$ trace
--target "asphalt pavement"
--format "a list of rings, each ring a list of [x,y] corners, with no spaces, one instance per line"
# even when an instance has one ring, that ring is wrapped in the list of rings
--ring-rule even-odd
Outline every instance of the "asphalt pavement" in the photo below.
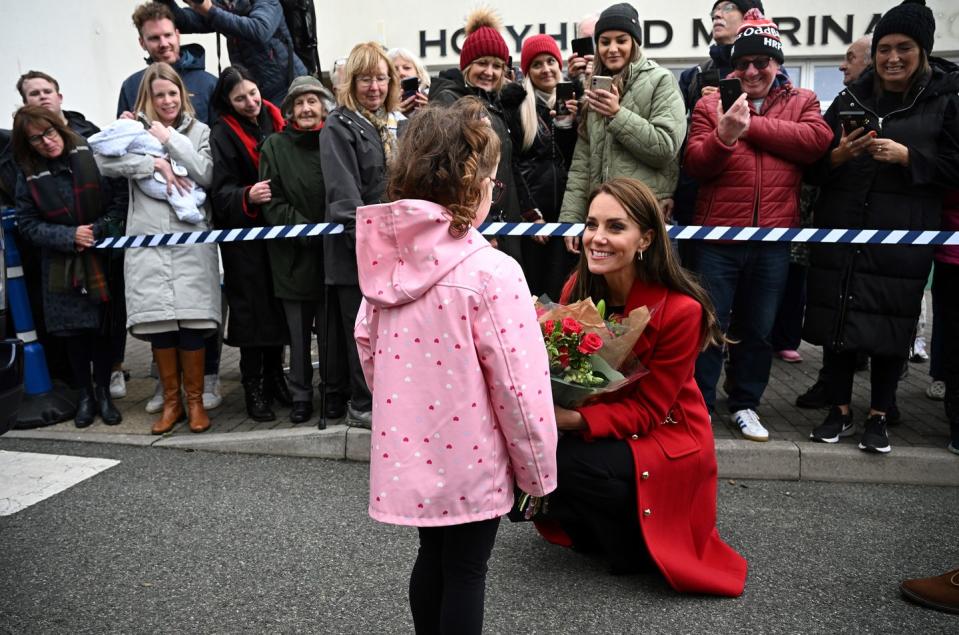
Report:
[[[0,438],[0,450],[61,454],[119,460],[119,464],[0,521],[0,632],[19,633],[398,633],[413,632],[405,594],[416,547],[415,529],[378,524],[367,516],[367,465],[358,462]],[[937,574],[959,563],[959,488],[722,479],[719,494],[719,531],[750,563],[745,595],[732,600],[674,593],[657,573],[611,577],[599,561],[543,542],[527,524],[502,524],[487,581],[486,632],[546,633],[750,632],[755,633],[956,633],[959,618],[914,606],[900,599],[897,584],[901,578]]]

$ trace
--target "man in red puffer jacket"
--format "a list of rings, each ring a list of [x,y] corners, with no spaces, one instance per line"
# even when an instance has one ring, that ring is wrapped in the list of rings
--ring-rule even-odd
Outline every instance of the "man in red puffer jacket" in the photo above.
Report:
[[[822,118],[818,99],[812,91],[793,87],[787,76],[779,71],[784,60],[778,27],[755,9],[750,9],[740,27],[731,55],[734,71],[727,77],[740,79],[744,94],[724,113],[718,93],[700,99],[694,111],[685,158],[685,171],[700,182],[693,224],[725,226],[798,227],[800,184],[804,167],[825,154],[833,138],[832,131]],[[734,421],[748,440],[765,441],[770,437],[755,413],[768,381],[772,354],[769,338],[788,275],[789,243],[707,242],[700,246],[695,266],[715,306],[724,333],[732,320],[736,323],[735,343],[730,348],[728,408]],[[723,365],[723,351],[715,346],[703,352],[697,361],[696,378],[710,411],[716,406],[716,388]]]

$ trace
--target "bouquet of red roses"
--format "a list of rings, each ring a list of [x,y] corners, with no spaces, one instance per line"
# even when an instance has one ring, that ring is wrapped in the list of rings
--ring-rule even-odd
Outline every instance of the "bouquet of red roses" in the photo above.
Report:
[[[617,390],[643,376],[646,371],[634,356],[632,350],[649,320],[650,314],[646,306],[636,309],[622,319],[605,321],[602,300],[598,309],[589,298],[566,306],[552,303],[545,298],[537,302],[536,307],[549,359],[554,403],[567,408],[575,407],[598,395]]]

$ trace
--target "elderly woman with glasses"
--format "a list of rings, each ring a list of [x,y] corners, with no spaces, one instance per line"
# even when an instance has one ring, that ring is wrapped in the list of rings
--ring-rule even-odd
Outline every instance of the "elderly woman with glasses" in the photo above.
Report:
[[[320,154],[326,190],[326,221],[345,225],[346,233],[324,239],[325,280],[329,288],[329,308],[333,322],[339,321],[344,333],[351,333],[362,298],[357,276],[355,249],[355,221],[357,207],[383,202],[388,166],[396,154],[398,129],[406,120],[397,109],[399,101],[399,76],[382,47],[375,41],[354,46],[344,68],[342,78],[337,87],[339,106],[327,118],[324,131],[320,136]],[[347,408],[347,424],[369,429],[372,421],[372,402],[355,345],[347,345],[350,380],[350,402]]]

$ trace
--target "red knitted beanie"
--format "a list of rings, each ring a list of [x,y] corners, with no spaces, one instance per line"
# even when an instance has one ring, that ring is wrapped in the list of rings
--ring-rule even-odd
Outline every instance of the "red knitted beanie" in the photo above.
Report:
[[[552,36],[544,34],[540,34],[527,38],[522,45],[521,60],[521,69],[524,75],[528,75],[529,69],[534,59],[538,56],[545,53],[550,55],[556,59],[561,70],[563,65],[562,55],[555,40]]]
[[[502,26],[499,18],[490,9],[479,9],[470,14],[467,20],[465,31],[467,35],[463,43],[460,55],[460,71],[464,70],[477,59],[488,56],[495,57],[506,63],[510,55],[508,47],[498,29]]]

